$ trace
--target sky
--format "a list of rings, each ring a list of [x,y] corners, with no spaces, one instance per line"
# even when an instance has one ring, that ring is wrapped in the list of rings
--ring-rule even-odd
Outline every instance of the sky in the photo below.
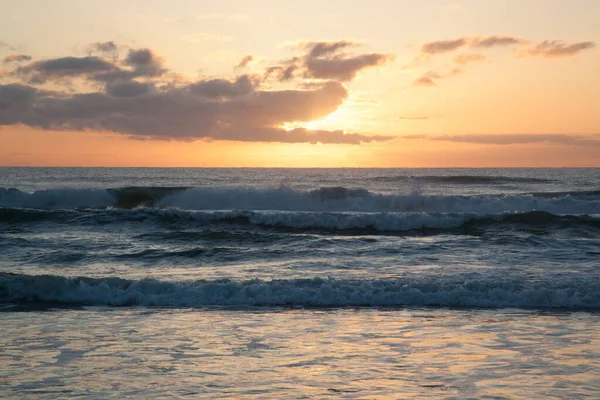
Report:
[[[600,167],[600,0],[367,0],[290,1],[100,0],[4,0],[0,2],[0,166],[297,167]]]

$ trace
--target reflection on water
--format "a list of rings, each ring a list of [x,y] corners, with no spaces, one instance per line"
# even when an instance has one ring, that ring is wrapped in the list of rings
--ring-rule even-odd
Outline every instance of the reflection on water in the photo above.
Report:
[[[145,398],[266,398],[477,398],[489,396],[496,398],[570,398],[595,397],[600,391],[600,315],[587,313],[550,313],[515,310],[445,310],[419,309],[397,310],[292,310],[266,311],[157,309],[91,309],[83,311],[0,312],[0,397],[49,398],[83,396],[103,399],[128,397]]]

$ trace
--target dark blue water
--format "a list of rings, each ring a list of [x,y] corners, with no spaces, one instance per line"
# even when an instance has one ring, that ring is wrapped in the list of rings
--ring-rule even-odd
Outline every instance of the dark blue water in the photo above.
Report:
[[[0,168],[0,302],[5,306],[162,306],[185,307],[220,306],[308,307],[385,306],[564,308],[574,310],[600,310],[600,169],[150,169],[74,168]]]

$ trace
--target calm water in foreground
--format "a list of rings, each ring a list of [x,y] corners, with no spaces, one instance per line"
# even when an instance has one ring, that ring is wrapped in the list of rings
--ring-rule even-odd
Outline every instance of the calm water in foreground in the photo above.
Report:
[[[0,168],[0,397],[11,398],[406,398],[599,398],[600,394],[600,169],[140,169]]]

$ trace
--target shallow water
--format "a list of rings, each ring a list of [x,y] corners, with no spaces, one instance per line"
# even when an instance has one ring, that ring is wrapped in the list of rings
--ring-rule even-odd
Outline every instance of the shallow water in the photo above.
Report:
[[[0,314],[3,330],[1,359],[3,382],[0,390],[5,397],[36,398],[84,397],[101,398],[381,398],[595,398],[600,390],[600,316],[587,313],[549,313],[506,309],[488,310],[409,309],[397,310],[368,309],[332,310],[115,309],[98,308],[86,310],[61,310]]]

